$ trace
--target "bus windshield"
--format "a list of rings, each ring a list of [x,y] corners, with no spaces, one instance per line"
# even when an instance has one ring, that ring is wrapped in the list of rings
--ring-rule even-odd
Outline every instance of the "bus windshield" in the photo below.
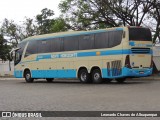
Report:
[[[138,41],[152,41],[152,39],[150,29],[146,28],[142,28],[136,27],[138,28],[134,27],[136,28],[129,28],[129,40]]]

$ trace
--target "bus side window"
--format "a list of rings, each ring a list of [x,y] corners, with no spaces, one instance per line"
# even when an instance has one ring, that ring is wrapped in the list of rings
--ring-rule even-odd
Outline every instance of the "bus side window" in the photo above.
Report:
[[[95,34],[95,49],[104,48],[108,48],[108,43],[109,45],[108,38],[108,32],[102,32],[104,33],[99,33]]]
[[[122,37],[123,31],[110,31],[109,34],[109,45],[110,49],[112,47],[114,47],[120,44],[122,40]]]
[[[81,35],[79,41],[79,50],[85,50],[90,49],[94,49],[94,34],[89,34],[91,35]]]
[[[71,51],[78,50],[78,42],[79,36],[73,36],[69,37],[65,37],[64,40],[64,51]]]

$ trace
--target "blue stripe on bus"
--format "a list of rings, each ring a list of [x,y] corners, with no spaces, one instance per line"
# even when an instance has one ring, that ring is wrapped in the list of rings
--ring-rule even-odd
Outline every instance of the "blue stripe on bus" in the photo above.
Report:
[[[21,70],[15,70],[14,72],[14,76],[17,78],[23,78],[23,71]]]
[[[132,54],[132,53],[130,49],[125,49],[127,50],[115,50],[101,51],[86,52],[69,53],[55,54],[48,54],[42,55],[44,54],[37,55],[37,56],[36,60],[32,60],[34,61],[38,61],[42,59],[47,59],[62,58],[66,58],[81,57],[88,57],[97,56],[101,56],[116,55],[128,54]],[[31,61],[25,61],[23,62],[20,63],[29,62],[33,62]],[[148,52],[150,53],[146,53],[148,54],[152,54],[152,51]],[[71,55],[69,56],[64,56],[66,55]],[[99,54],[96,53],[99,52]]]
[[[97,56],[101,56],[116,55],[131,54],[132,54],[131,50],[129,49],[126,49],[122,50],[114,50],[100,51],[86,52],[78,52],[72,53],[74,52],[68,53],[66,53],[62,54],[64,53],[58,54],[48,54],[42,55],[44,54],[37,55],[37,56],[36,60],[28,61],[20,62],[22,63],[36,61],[38,61],[42,59],[47,59],[62,58],[66,58],[81,57],[88,57]],[[152,54],[152,50],[151,49],[149,53],[146,54]],[[72,56],[66,57],[64,56],[68,54]],[[99,52],[99,54],[96,53]],[[74,55],[75,54],[77,55]]]
[[[66,69],[68,70],[31,70],[32,77],[35,78],[76,78],[76,70],[70,69]]]
[[[100,56],[115,55],[126,54],[130,54],[130,52],[131,54],[130,49],[125,49],[127,50],[115,50],[101,51],[86,52],[81,52],[77,53],[77,56],[73,56],[74,57],[87,57],[96,56]],[[48,55],[38,55],[36,59],[37,61],[43,59],[51,59],[52,57],[52,55],[50,54],[46,54]],[[53,54],[57,56],[54,58],[72,58],[72,56],[71,57],[65,57],[61,56],[64,54]],[[75,54],[73,53],[63,53],[66,54]],[[100,54],[98,55],[95,53],[100,52]]]
[[[132,41],[130,42],[129,43],[130,46],[135,46],[135,42]]]
[[[66,69],[64,70],[31,70],[32,78],[76,78],[77,76],[77,71],[73,69]],[[113,76],[112,73],[112,69],[110,69],[110,75],[108,75],[108,71],[107,68],[103,68],[102,71],[102,77],[105,78],[113,78],[128,77],[126,76],[131,77],[139,77],[148,76],[152,74],[152,70],[153,70],[152,68],[144,69],[131,69],[124,67],[122,69],[122,74],[116,75],[118,76]],[[23,76],[23,72],[21,71],[15,71],[14,73],[15,77],[20,78],[24,77]],[[141,71],[145,72],[142,74],[139,72]]]
[[[113,55],[126,54],[130,54],[131,53],[130,49],[125,49],[127,50],[115,50],[101,51],[86,52],[77,52],[77,56],[75,57],[86,57],[89,56],[87,57],[92,56],[103,56],[107,55],[105,56],[109,55]],[[42,59],[47,59],[51,58],[52,55],[50,54],[46,54],[48,55],[39,55],[37,56],[37,60]],[[61,56],[64,54],[62,53],[63,54],[53,54],[57,56],[56,58],[66,58]],[[100,52],[100,55],[95,54],[98,52]],[[75,54],[73,53],[64,53],[65,54]]]
[[[114,30],[106,30],[108,29],[104,30],[101,30],[89,31],[82,32],[69,34],[59,35],[55,36],[51,36],[39,38],[35,38],[25,39],[21,42],[24,42],[30,40],[49,40],[55,38],[67,37],[72,36],[85,35],[93,34],[98,33],[109,31],[121,31],[122,30],[123,32],[123,28],[118,28]]]

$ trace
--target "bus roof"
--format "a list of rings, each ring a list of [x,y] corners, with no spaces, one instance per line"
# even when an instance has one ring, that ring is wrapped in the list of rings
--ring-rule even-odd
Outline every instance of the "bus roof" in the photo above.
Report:
[[[38,35],[29,37],[21,41],[22,42],[24,42],[32,40],[42,40],[55,38],[64,37],[71,36],[82,35],[86,34],[87,36],[87,34],[96,33],[102,32],[111,31],[123,30],[125,28],[123,27],[112,27],[114,28],[109,28],[96,30],[84,31],[76,31],[62,32],[48,34]]]

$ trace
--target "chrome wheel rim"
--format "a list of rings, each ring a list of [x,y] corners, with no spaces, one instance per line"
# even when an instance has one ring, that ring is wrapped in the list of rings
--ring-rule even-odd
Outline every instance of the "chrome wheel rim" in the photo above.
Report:
[[[26,79],[29,80],[31,76],[29,75],[31,74],[26,74]]]
[[[81,79],[82,81],[86,81],[87,77],[87,75],[84,71],[81,75]]]
[[[98,80],[100,78],[100,74],[99,73],[95,73],[94,76],[94,80]]]

